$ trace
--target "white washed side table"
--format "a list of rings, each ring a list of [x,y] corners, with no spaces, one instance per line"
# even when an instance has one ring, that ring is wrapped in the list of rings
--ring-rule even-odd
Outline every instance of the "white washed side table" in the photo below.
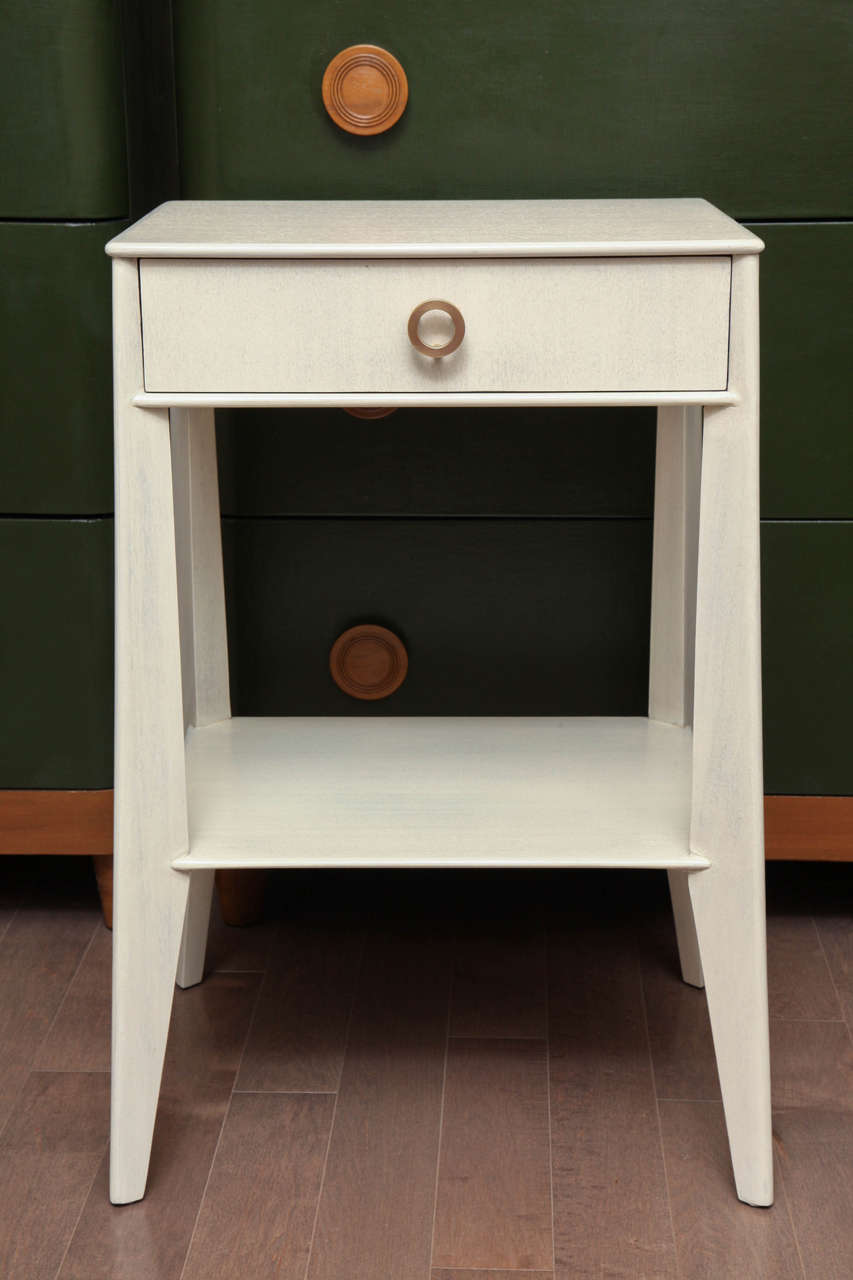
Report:
[[[737,1192],[755,1206],[772,1203],[762,804],[758,502],[758,257],[762,242],[702,199],[629,201],[313,202],[174,202],[160,207],[113,240],[116,488],[116,767],[111,1199],[119,1204],[143,1197],[174,987],[200,982],[215,867],[526,866],[668,868],[684,979],[706,987]],[[582,404],[658,406],[649,717],[231,718],[213,419],[214,406],[545,406]],[[425,299],[453,305],[431,309],[409,336],[410,315]]]

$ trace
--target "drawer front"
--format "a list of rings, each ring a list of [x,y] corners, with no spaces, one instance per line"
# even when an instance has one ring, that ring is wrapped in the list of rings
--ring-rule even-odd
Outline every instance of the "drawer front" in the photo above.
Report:
[[[0,432],[0,511],[45,515],[111,512],[113,503],[110,271],[103,245],[126,224],[101,222],[82,224],[0,222],[0,276],[6,286],[0,290],[0,383],[5,425]]]
[[[232,703],[234,715],[644,715],[647,710],[652,529],[649,520],[345,519],[226,520],[223,525]],[[364,622],[388,627],[404,644],[409,658],[406,678],[394,694],[379,701],[356,700],[340,689],[330,675],[330,650],[342,631]]]
[[[434,260],[141,260],[140,265],[146,391],[187,393],[602,392],[722,390],[726,388],[731,260],[727,257]],[[458,308],[465,322],[465,337],[458,350],[438,360],[417,352],[406,332],[411,312],[427,299],[443,299]]]
[[[0,595],[7,606],[8,624],[0,627],[0,699],[3,727],[0,737],[0,789],[36,788],[79,789],[102,788],[112,786],[113,700],[113,520],[68,520],[7,518],[0,520]]]

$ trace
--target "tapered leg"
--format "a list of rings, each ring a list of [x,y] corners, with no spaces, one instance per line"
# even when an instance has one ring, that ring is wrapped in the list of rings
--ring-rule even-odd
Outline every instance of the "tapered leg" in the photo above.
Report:
[[[210,409],[171,410],[170,419],[181,654],[184,730],[209,724],[230,717],[229,681],[214,418]],[[178,986],[187,987],[202,981],[213,886],[213,871],[193,871],[177,973]]]
[[[700,988],[705,986],[698,937],[689,888],[689,880],[692,873],[684,870],[669,870],[667,874],[674,920],[681,972],[684,983]]]
[[[186,794],[169,426],[167,412],[133,407],[132,397],[142,384],[138,281],[135,261],[114,262],[115,451],[116,455],[116,701],[111,1155],[110,1194],[116,1204],[137,1200],[144,1194],[188,888],[188,876],[172,869],[172,860],[188,850]]]
[[[702,422],[702,406],[662,406],[658,408],[656,457],[649,691],[649,718],[684,727],[692,722],[693,695],[697,558]],[[669,871],[669,882],[682,975],[686,983],[699,987],[704,985],[692,907],[687,884],[688,871]]]
[[[197,870],[189,874],[189,888],[176,976],[177,985],[184,989],[202,982],[203,975],[215,874],[214,870]]]
[[[758,260],[750,256],[733,259],[730,365],[730,384],[739,396],[737,405],[705,408],[698,567],[691,849],[710,858],[711,868],[691,875],[688,882],[698,938],[738,1197],[753,1205],[769,1205],[773,1196],[765,926],[760,657],[758,458]]]

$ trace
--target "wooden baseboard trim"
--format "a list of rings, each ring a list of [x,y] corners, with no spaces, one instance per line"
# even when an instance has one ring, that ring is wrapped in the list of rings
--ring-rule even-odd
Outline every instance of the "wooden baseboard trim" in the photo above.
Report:
[[[113,839],[113,789],[91,790],[45,790],[0,790],[0,854],[19,855],[108,855],[112,853]]]
[[[765,849],[767,860],[853,861],[853,797],[841,796],[765,796]]]
[[[111,789],[89,791],[53,790],[0,790],[0,854],[33,855],[41,854],[108,855],[112,852],[113,794]],[[767,860],[853,861],[853,797],[819,796],[765,796],[765,828]]]

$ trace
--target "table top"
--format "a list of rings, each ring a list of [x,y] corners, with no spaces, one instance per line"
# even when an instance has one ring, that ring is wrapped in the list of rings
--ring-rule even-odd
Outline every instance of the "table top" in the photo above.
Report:
[[[161,205],[109,242],[105,251],[115,257],[329,258],[639,256],[758,254],[764,246],[760,239],[702,198],[632,200],[286,201],[172,201]]]

